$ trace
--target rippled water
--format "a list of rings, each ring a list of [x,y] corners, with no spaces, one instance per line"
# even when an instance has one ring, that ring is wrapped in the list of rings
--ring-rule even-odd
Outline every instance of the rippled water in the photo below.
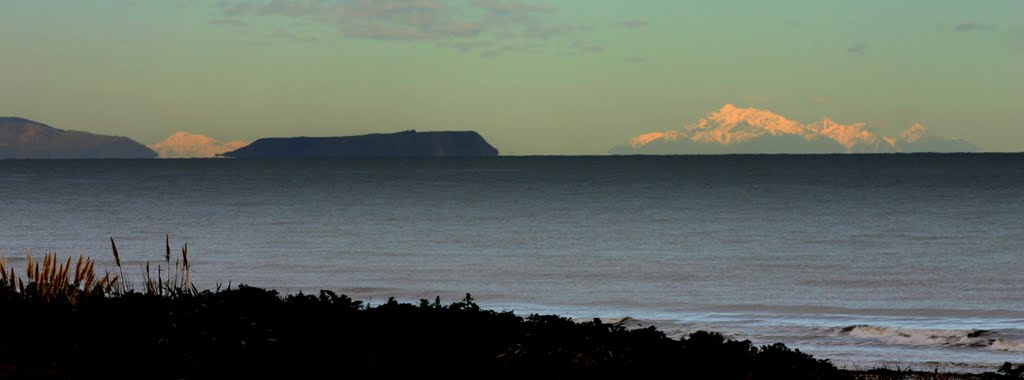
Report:
[[[131,265],[161,258],[165,233],[176,246],[187,241],[199,286],[243,283],[290,292],[333,289],[376,304],[392,296],[406,301],[436,296],[453,302],[469,291],[485,307],[586,317],[623,318],[630,324],[653,324],[677,336],[702,328],[761,343],[781,342],[848,367],[894,365],[976,371],[994,368],[1005,361],[1024,361],[1024,155],[873,155],[630,157],[505,157],[482,159],[310,160],[108,160],[0,161],[0,249],[17,265],[26,252],[88,255],[107,260],[111,235]]]

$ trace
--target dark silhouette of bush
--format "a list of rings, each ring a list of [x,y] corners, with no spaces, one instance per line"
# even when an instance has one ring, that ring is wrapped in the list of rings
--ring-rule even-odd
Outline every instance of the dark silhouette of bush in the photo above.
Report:
[[[0,378],[65,379],[79,378],[228,379],[391,377],[428,377],[490,379],[601,379],[642,378],[766,380],[773,379],[866,379],[920,377],[923,373],[880,369],[868,371],[838,371],[828,360],[820,360],[779,343],[757,347],[749,341],[728,340],[719,333],[699,331],[677,341],[652,327],[630,329],[596,319],[581,323],[555,315],[516,316],[512,311],[481,310],[469,293],[461,300],[444,306],[438,296],[432,302],[422,298],[418,305],[397,302],[394,298],[376,307],[327,290],[312,294],[281,295],[277,292],[243,285],[233,288],[198,291],[190,282],[187,244],[182,247],[181,259],[171,263],[170,237],[166,237],[163,261],[152,272],[148,261],[143,267],[142,292],[137,292],[125,278],[116,244],[110,241],[117,273],[95,274],[92,260],[81,256],[75,264],[49,253],[42,261],[26,260],[27,282],[0,258],[0,323],[9,328],[0,338]],[[1020,379],[1024,368],[1007,363],[997,372],[972,377],[982,379]],[[930,379],[965,378],[959,375],[928,374]]]
[[[1024,365],[1018,365],[1014,366],[1014,364],[1009,362],[1005,362],[997,371],[995,374],[990,373],[986,373],[990,378],[997,379],[1024,379]]]
[[[342,378],[357,374],[382,377],[434,375],[447,378],[616,378],[823,379],[842,377],[831,364],[778,344],[759,348],[746,341],[727,340],[717,333],[697,332],[682,340],[671,340],[655,328],[628,329],[596,320],[580,323],[555,315],[520,315],[481,309],[470,297],[444,306],[438,298],[415,305],[393,300],[373,307],[332,292],[281,296],[276,291],[244,286],[215,291],[169,293],[164,295],[130,292],[115,294],[94,293],[79,297],[76,302],[36,302],[31,295],[0,288],[0,323],[14,327],[0,339],[0,378],[247,378],[251,379],[308,377],[323,373]]]
[[[171,265],[169,236],[162,265],[158,262],[155,278],[148,262],[144,265],[143,292],[136,292],[125,279],[114,239],[110,242],[118,274],[95,275],[91,259],[80,258],[75,266],[50,254],[41,263],[27,260],[27,284],[0,260],[0,324],[13,327],[0,338],[0,378],[111,378],[190,379],[332,377],[425,377],[505,379],[520,378],[585,379],[620,378],[749,379],[827,379],[844,377],[828,361],[818,360],[780,344],[757,348],[748,341],[728,340],[718,333],[697,332],[682,340],[672,340],[653,327],[630,329],[596,320],[580,323],[555,315],[533,315],[523,318],[509,311],[499,312],[481,309],[469,294],[459,301],[444,306],[438,296],[433,302],[423,299],[416,306],[391,299],[375,308],[324,289],[317,295],[298,294],[282,296],[275,291],[244,286],[200,292],[190,283],[187,245],[182,247],[182,258]]]

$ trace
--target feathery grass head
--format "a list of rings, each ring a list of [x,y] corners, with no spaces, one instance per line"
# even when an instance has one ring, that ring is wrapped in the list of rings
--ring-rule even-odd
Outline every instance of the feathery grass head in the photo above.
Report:
[[[108,273],[97,282],[94,270],[94,261],[87,257],[81,256],[73,263],[71,256],[61,262],[53,251],[44,256],[41,262],[30,255],[26,256],[25,277],[18,276],[13,268],[9,267],[5,257],[0,257],[0,286],[10,291],[16,291],[27,298],[44,302],[67,302],[74,305],[80,295],[97,293],[102,294],[109,294],[115,291],[114,287],[118,282],[118,276],[112,276]]]
[[[115,243],[113,238],[111,236],[110,239],[113,254],[115,262],[115,266],[119,267],[120,269],[121,265],[119,254]]]
[[[182,257],[171,266],[169,235],[165,235],[165,241],[164,262],[167,265],[166,272],[164,267],[159,264],[156,267],[156,275],[154,279],[152,267],[148,261],[143,265],[143,271],[145,276],[144,281],[146,294],[164,296],[185,296],[198,294],[198,290],[191,284],[189,272],[188,247],[186,242],[183,246],[181,252]]]
[[[94,260],[86,256],[79,256],[76,261],[69,257],[61,261],[54,252],[47,253],[40,261],[28,253],[25,262],[24,276],[19,276],[4,256],[0,256],[0,294],[14,295],[44,302],[67,302],[74,305],[80,296],[92,294],[105,295],[114,295],[134,293],[133,281],[126,281],[119,251],[113,238],[111,238],[111,248],[117,270],[116,274],[106,272],[101,276],[96,273]],[[165,247],[163,260],[167,265],[167,269],[157,263],[156,274],[154,278],[150,261],[145,261],[141,268],[144,273],[144,290],[145,294],[176,297],[194,295],[200,293],[190,280],[190,265],[187,242],[182,248],[182,257],[171,267],[170,262],[169,235],[165,239]]]

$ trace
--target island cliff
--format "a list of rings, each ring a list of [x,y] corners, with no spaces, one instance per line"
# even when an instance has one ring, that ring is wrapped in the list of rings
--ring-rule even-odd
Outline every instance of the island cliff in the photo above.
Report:
[[[127,137],[100,135],[79,131],[57,129],[41,123],[17,117],[0,117],[0,159],[58,159],[97,158],[155,158],[158,154],[143,145]]]
[[[426,132],[407,131],[398,133],[340,137],[315,137],[269,138],[260,139],[245,147],[221,154],[221,156],[236,158],[310,158],[333,157],[482,157],[498,155],[498,151],[484,140],[482,136],[472,131]]]

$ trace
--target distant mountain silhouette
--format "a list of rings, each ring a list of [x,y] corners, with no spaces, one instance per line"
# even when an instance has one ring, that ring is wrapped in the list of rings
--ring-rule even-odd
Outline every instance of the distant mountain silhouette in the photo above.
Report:
[[[57,129],[31,120],[15,117],[0,117],[0,158],[29,158],[33,159],[72,158],[154,158],[158,154],[145,146],[127,137],[100,135],[79,131]]]
[[[719,154],[742,153],[877,153],[900,152],[969,152],[978,151],[977,147],[963,140],[929,135],[923,126],[916,124],[896,138],[880,136],[866,127],[865,123],[846,125],[840,124],[826,118],[817,123],[806,124],[787,119],[770,111],[753,108],[741,108],[728,103],[719,110],[704,117],[696,124],[686,126],[679,130],[646,133],[632,138],[628,144],[611,149],[611,154]]]
[[[194,134],[182,131],[179,131],[162,141],[148,146],[151,149],[157,152],[160,158],[202,158],[215,157],[222,153],[236,150],[247,145],[246,141],[233,141],[223,142],[201,134]]]
[[[240,149],[222,154],[222,156],[237,158],[304,158],[327,157],[439,157],[454,156],[473,157],[498,155],[498,151],[484,140],[477,132],[470,131],[448,132],[424,132],[407,131],[391,134],[374,134],[344,137],[315,137],[269,138],[260,139]]]

